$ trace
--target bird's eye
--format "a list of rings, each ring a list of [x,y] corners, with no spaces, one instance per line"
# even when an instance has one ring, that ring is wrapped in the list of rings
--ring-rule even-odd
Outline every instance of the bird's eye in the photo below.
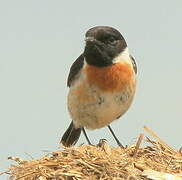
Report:
[[[114,43],[116,39],[112,36],[108,38],[108,40],[110,43]]]

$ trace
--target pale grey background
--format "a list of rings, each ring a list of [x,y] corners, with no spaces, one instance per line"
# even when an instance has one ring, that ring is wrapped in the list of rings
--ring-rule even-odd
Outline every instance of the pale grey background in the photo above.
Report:
[[[60,138],[65,130],[68,126],[71,120],[68,114],[66,104],[66,98],[68,91],[66,84],[67,76],[71,65],[83,50],[84,44],[84,37],[85,31],[94,26],[99,25],[108,25],[117,28],[123,35],[127,41],[131,54],[136,58],[138,65],[138,86],[136,96],[133,104],[127,114],[118,121],[112,124],[113,129],[117,135],[124,144],[132,144],[143,130],[143,126],[147,125],[153,129],[160,137],[173,147],[178,149],[181,145],[182,109],[182,36],[182,0],[176,0],[171,1],[161,0],[155,0],[151,1],[141,0],[136,1],[130,0],[114,0],[116,1],[96,0],[89,1],[81,0],[72,1],[50,0],[33,0],[29,1],[25,0],[0,0],[0,125],[0,172],[8,166],[9,162],[6,158],[10,155],[30,159],[26,152],[33,157],[37,158],[44,154],[43,150],[50,151],[57,150]],[[97,143],[100,138],[107,138],[111,145],[116,145],[107,129],[102,129],[87,133],[93,143]],[[86,142],[83,136],[78,143]]]

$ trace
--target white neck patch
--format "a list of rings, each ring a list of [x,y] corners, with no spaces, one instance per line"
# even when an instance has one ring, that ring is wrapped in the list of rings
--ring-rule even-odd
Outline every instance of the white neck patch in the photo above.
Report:
[[[127,47],[124,49],[125,50],[121,52],[118,56],[114,58],[113,63],[117,63],[123,61],[131,61],[128,48]]]

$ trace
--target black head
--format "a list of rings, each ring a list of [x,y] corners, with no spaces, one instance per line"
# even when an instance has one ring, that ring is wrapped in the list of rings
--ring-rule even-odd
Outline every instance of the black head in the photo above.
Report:
[[[105,26],[99,26],[89,29],[86,33],[86,44],[84,52],[84,56],[88,64],[101,67],[107,66],[112,64],[113,59],[124,50],[127,46],[125,39],[123,37],[120,32],[115,29],[111,27]]]

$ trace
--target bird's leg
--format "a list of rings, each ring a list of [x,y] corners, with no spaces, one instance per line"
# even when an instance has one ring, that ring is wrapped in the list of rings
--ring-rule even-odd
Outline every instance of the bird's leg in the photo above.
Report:
[[[115,135],[111,127],[110,126],[109,124],[108,127],[111,133],[116,141],[118,145],[119,146],[123,148],[125,147],[123,146]]]
[[[82,128],[83,133],[89,145],[92,145],[88,137],[84,128]]]

